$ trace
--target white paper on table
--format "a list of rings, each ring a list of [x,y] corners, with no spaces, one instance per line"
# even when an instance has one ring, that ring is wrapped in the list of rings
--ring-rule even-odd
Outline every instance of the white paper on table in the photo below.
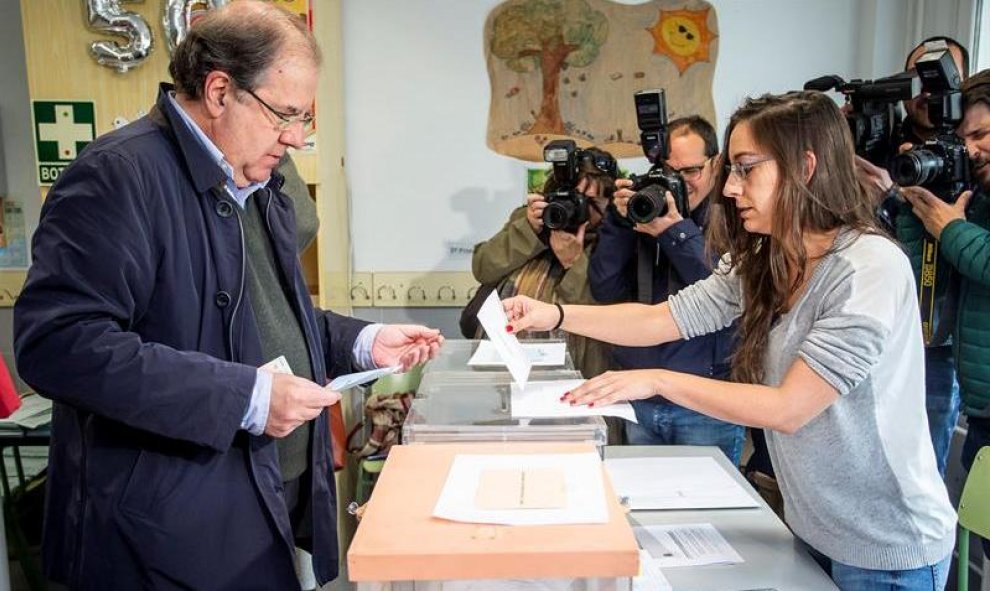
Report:
[[[698,509],[759,507],[759,503],[711,457],[642,457],[638,458],[609,458],[605,463],[615,489],[625,505],[632,510]]]
[[[514,381],[524,387],[528,379],[532,364],[521,344],[515,335],[507,332],[506,328],[509,323],[497,291],[493,290],[486,299],[476,315],[478,319],[496,350],[500,359],[504,362]]]
[[[327,387],[331,390],[338,391],[346,390],[353,387],[364,384],[387,375],[396,373],[401,370],[401,366],[391,366],[389,367],[342,375],[334,378]]]
[[[520,343],[534,367],[541,367],[564,366],[566,358],[566,342],[548,342],[546,343]],[[499,355],[491,341],[483,339],[466,365],[473,367],[504,367],[505,363]]]
[[[601,460],[596,453],[575,454],[532,454],[510,455],[460,454],[455,456],[446,480],[433,512],[433,516],[459,522],[510,525],[582,524],[608,522],[608,512],[604,490]],[[562,509],[547,509],[480,510],[476,506],[477,490],[482,471],[502,469],[540,469],[553,468],[565,471],[566,504]]]
[[[632,591],[673,591],[672,586],[663,574],[656,562],[650,556],[646,550],[639,549],[640,561],[640,573],[632,580]]]
[[[522,388],[514,384],[511,388],[511,417],[546,418],[585,417],[590,416],[615,416],[638,424],[634,410],[628,402],[621,402],[608,405],[592,407],[585,405],[571,405],[560,400],[561,396],[582,384],[585,380],[558,380],[554,381],[540,381],[532,382]]]
[[[742,558],[710,523],[700,524],[642,525],[634,527],[634,533],[641,547],[648,552],[659,568],[720,564],[733,564],[745,562]]]

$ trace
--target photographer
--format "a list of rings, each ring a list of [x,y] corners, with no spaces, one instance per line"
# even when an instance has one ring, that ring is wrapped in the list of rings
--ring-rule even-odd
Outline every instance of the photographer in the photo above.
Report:
[[[935,338],[926,343],[925,356],[926,382],[926,408],[930,432],[940,473],[944,479],[954,429],[958,421],[960,402],[949,326],[935,330]],[[893,144],[898,152],[933,139],[937,131],[928,115],[929,92],[923,92],[904,104],[907,116],[897,133],[898,138]],[[894,204],[896,222],[894,230],[897,238],[911,255],[917,281],[920,277],[924,232],[917,219],[912,219],[909,208],[900,209],[897,201],[887,201]],[[968,52],[954,39],[939,36],[926,39],[909,53],[905,66],[906,70],[915,70],[917,61],[935,44],[943,42],[963,80],[968,74]],[[955,305],[946,294],[948,285],[954,281],[952,267],[940,256],[937,264],[935,304],[937,314],[934,326],[938,327],[938,319],[946,316],[946,306]],[[858,167],[880,191],[890,195],[894,193],[887,189],[894,187],[888,172],[858,158]]]
[[[651,304],[662,302],[682,288],[710,275],[713,261],[706,255],[703,231],[708,212],[708,196],[713,187],[718,157],[718,146],[714,127],[700,116],[690,116],[669,123],[670,151],[666,163],[670,170],[681,177],[687,190],[688,215],[684,217],[668,191],[666,212],[647,223],[634,224],[627,217],[629,200],[634,194],[631,180],[619,180],[613,202],[600,231],[599,243],[591,257],[589,280],[592,295],[601,303],[636,301]],[[704,415],[656,397],[633,402],[640,423],[626,425],[627,438],[630,444],[717,445],[735,465],[739,463],[744,435],[743,427]],[[665,368],[724,379],[729,375],[733,330],[728,329],[700,338],[647,347],[613,347],[613,358],[620,369]]]
[[[493,285],[502,299],[515,295],[526,295],[549,303],[594,303],[588,284],[588,260],[596,241],[604,210],[608,203],[617,173],[616,161],[609,153],[593,148],[578,151],[576,192],[587,199],[587,220],[572,231],[548,229],[544,223],[544,213],[548,203],[545,196],[563,188],[554,175],[549,176],[542,192],[527,195],[527,204],[514,210],[505,226],[490,239],[475,246],[472,261],[472,270],[475,278],[484,285]],[[594,340],[567,335],[568,345],[576,366],[587,379],[610,369],[607,345]]]
[[[903,103],[907,116],[898,130],[899,141],[894,145],[901,145],[905,143],[918,144],[930,139],[934,136],[936,130],[928,116],[926,101],[928,97],[928,93],[923,92],[910,100]],[[934,36],[926,39],[920,43],[909,53],[905,63],[905,71],[915,70],[915,65],[919,58],[925,54],[928,44],[936,42],[944,42],[952,56],[958,70],[964,79],[968,76],[969,66],[969,55],[967,50],[957,41],[949,37],[941,36]]]
[[[912,207],[898,216],[898,227],[922,232],[919,223],[938,241],[941,259],[957,273],[959,283],[951,300],[955,315],[951,332],[963,412],[968,416],[968,432],[961,459],[967,471],[972,465],[977,451],[990,443],[990,338],[990,230],[990,165],[990,79],[990,70],[983,70],[965,82],[962,87],[963,119],[957,130],[958,136],[964,140],[972,166],[971,170],[975,191],[964,192],[953,202],[947,202],[922,187],[904,187],[900,193]],[[990,545],[984,539],[984,551],[990,555]]]

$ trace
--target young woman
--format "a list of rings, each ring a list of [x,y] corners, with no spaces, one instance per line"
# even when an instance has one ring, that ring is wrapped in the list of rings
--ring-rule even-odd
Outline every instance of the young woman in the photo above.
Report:
[[[739,345],[732,359],[734,384],[665,370],[611,372],[589,381],[563,397],[572,404],[600,405],[661,395],[678,404],[730,422],[765,428],[790,527],[809,545],[843,591],[866,589],[930,590],[944,588],[954,541],[955,515],[938,473],[925,416],[922,341],[912,274],[906,257],[892,241],[875,229],[872,204],[857,180],[852,142],[845,121],[835,104],[821,93],[800,92],[749,100],[731,117],[724,152],[729,160],[721,174],[709,228],[711,245],[725,255],[715,273],[658,305],[556,306],[521,297],[505,301],[510,331],[537,330],[562,323],[564,330],[623,345],[648,345],[710,333],[739,318]]]

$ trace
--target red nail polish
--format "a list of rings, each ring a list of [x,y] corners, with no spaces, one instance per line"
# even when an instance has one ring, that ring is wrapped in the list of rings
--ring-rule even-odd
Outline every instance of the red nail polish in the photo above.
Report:
[[[506,332],[511,333],[513,332],[513,328],[512,325],[506,325]]]
[[[592,402],[587,405],[590,407],[594,407],[596,403]]]

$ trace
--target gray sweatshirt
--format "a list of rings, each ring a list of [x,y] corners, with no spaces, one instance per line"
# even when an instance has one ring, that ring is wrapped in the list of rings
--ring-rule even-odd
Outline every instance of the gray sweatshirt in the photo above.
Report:
[[[894,243],[884,237],[845,230],[837,237],[835,249],[820,262],[799,301],[772,325],[765,363],[765,385],[778,386],[798,356],[840,394],[833,404],[792,435],[767,430],[768,447],[784,500],[786,519],[796,535],[833,560],[856,567],[883,570],[913,569],[936,563],[953,550],[956,516],[938,472],[927,425],[923,347],[915,285],[908,259]],[[681,334],[690,339],[725,327],[740,315],[744,300],[739,279],[723,260],[720,271],[670,297],[670,309]]]

